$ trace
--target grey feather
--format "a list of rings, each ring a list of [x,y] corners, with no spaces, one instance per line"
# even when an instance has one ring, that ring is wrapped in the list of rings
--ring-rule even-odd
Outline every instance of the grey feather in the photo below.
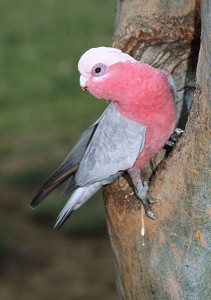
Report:
[[[69,182],[64,185],[62,196],[66,196],[70,192],[75,189],[75,173],[81,160],[86,149],[98,125],[98,120],[93,125],[83,132],[79,140],[63,162],[47,179],[35,195],[31,201],[30,206],[34,207],[40,203],[44,199],[54,190],[61,184],[67,181]]]
[[[120,114],[118,110],[115,107],[113,103],[111,103],[101,118],[97,128],[84,154],[75,177],[76,183],[79,187],[85,185],[98,181],[110,182],[110,176],[115,178],[115,174],[119,175],[119,172],[126,170],[132,166],[143,148],[144,144],[146,127],[138,122],[129,119]]]
[[[40,203],[46,196],[62,183],[64,186],[62,195],[66,196],[69,192],[73,192],[70,198],[58,217],[55,227],[59,228],[71,214],[71,212],[75,210],[90,198],[96,191],[100,189],[102,185],[110,183],[116,179],[121,173],[130,168],[131,168],[144,146],[146,127],[138,122],[129,119],[121,115],[112,102],[96,122],[82,134],[78,142],[60,166],[47,180],[32,200],[31,205],[33,207]]]
[[[99,182],[88,186],[82,187],[77,188],[73,193],[60,213],[56,221],[56,223],[54,227],[55,228],[59,229],[61,226],[71,214],[73,211],[77,209],[96,193],[102,186],[103,185]]]

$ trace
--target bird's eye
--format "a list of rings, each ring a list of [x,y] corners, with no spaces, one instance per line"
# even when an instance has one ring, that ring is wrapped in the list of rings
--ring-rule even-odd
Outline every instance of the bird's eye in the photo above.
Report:
[[[92,69],[91,74],[95,77],[99,77],[103,76],[106,72],[106,65],[105,65],[101,63],[94,65]]]
[[[100,73],[101,72],[101,68],[100,67],[96,67],[98,68],[95,68],[95,73]]]

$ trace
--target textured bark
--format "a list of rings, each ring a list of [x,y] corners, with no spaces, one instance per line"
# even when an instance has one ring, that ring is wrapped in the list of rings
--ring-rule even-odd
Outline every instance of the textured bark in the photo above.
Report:
[[[193,83],[196,78],[196,89],[193,102],[184,133],[175,147],[152,180],[150,187],[150,193],[154,198],[159,199],[159,203],[152,208],[157,218],[155,222],[143,216],[140,203],[134,196],[128,196],[132,191],[128,179],[121,177],[112,184],[106,187],[104,191],[107,225],[114,256],[117,278],[117,285],[120,298],[132,300],[141,299],[210,299],[211,291],[210,272],[211,252],[211,226],[210,221],[211,207],[209,190],[208,129],[209,100],[211,96],[211,2],[207,0],[202,1],[202,38],[196,77],[195,73],[197,53],[197,44],[199,40],[199,7],[197,1],[158,1],[154,0],[146,1],[119,1],[114,39],[114,46],[122,49],[137,58],[145,61],[157,67],[164,67],[172,72],[180,92],[178,98],[187,100],[187,87],[194,87]],[[144,221],[145,225],[145,237],[141,236]]]

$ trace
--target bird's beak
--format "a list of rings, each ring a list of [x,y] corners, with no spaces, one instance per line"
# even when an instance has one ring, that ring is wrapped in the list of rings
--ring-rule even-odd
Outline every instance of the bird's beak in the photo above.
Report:
[[[86,91],[87,89],[87,85],[86,84],[88,80],[89,79],[84,76],[82,74],[80,77],[80,85],[83,91]]]

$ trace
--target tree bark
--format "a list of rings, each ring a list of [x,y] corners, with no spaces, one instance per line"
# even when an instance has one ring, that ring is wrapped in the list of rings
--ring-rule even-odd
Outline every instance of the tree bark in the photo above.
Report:
[[[147,1],[125,0],[118,3],[116,26],[113,45],[154,66],[168,69],[174,76],[179,90],[178,102],[183,104],[178,106],[180,113],[179,122],[184,125],[183,115],[190,102],[195,80],[196,84],[194,98],[185,128],[185,132],[169,156],[165,159],[156,175],[152,177],[149,193],[160,202],[152,207],[156,217],[156,222],[144,217],[139,200],[130,195],[132,189],[126,178],[121,177],[113,183],[105,188],[104,193],[107,225],[115,262],[118,292],[121,299],[137,300],[152,299],[210,299],[211,291],[210,271],[211,253],[211,224],[210,220],[211,208],[209,188],[208,125],[209,100],[211,96],[211,2],[207,0],[202,0],[202,29],[201,44],[196,77],[195,73],[198,54],[199,33],[199,3],[193,0],[189,1],[170,0],[160,1],[153,0]],[[143,237],[143,226],[146,230]]]

